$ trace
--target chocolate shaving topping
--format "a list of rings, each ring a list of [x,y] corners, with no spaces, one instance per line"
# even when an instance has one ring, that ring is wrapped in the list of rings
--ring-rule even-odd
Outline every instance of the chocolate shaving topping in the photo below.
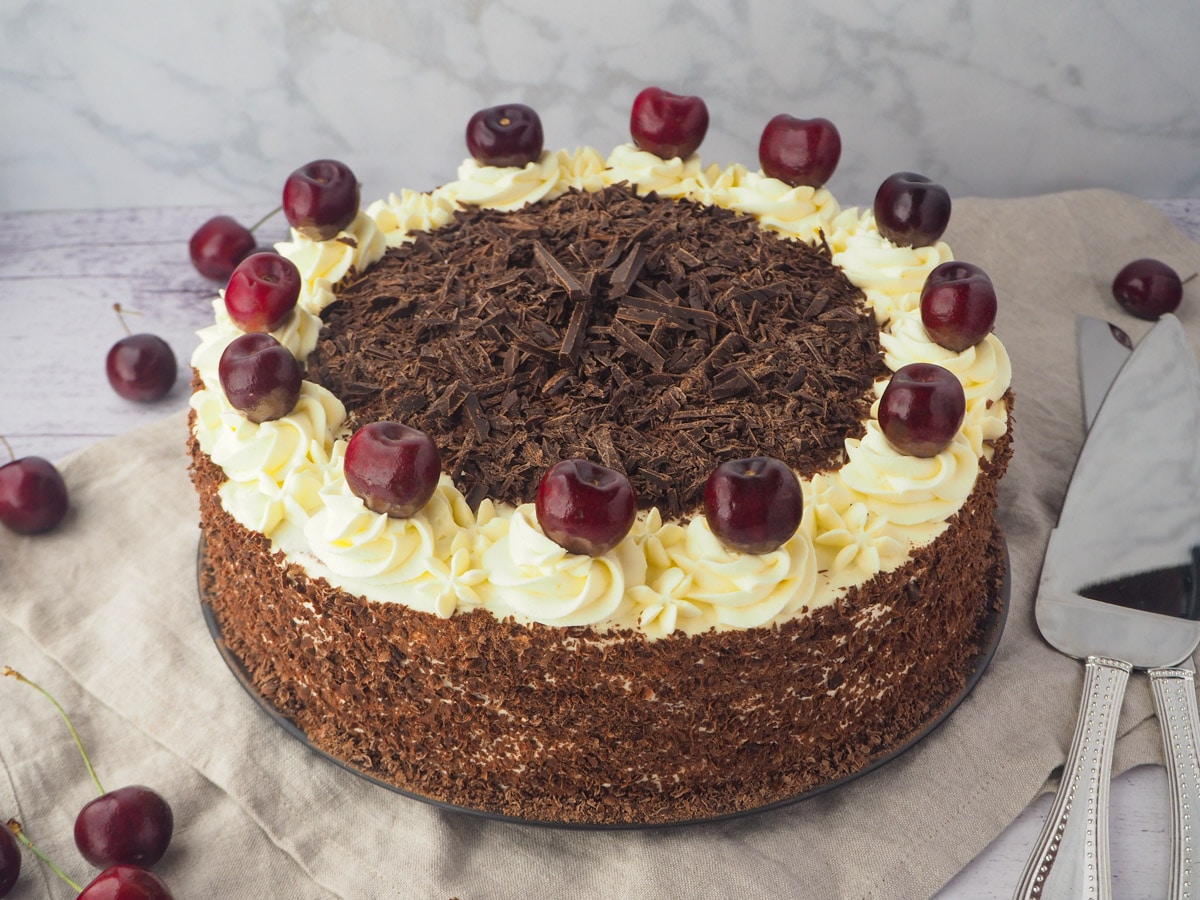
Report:
[[[718,208],[636,194],[622,184],[592,194],[577,192],[515,212],[464,210],[449,224],[388,253],[366,273],[349,275],[323,317],[326,323],[307,375],[343,399],[355,428],[373,420],[399,420],[429,432],[442,450],[444,463],[474,507],[485,497],[515,504],[532,500],[544,468],[563,458],[584,457],[627,472],[643,507],[656,505],[675,517],[698,508],[707,476],[721,461],[763,454],[781,458],[805,476],[840,465],[845,438],[861,436],[873,380],[884,373],[876,325],[860,294],[831,262],[827,245],[811,247],[762,230],[754,219]]]

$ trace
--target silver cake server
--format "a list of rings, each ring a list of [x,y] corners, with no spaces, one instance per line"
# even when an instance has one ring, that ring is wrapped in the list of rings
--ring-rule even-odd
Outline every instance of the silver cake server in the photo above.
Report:
[[[1200,886],[1194,882],[1199,835],[1193,834],[1191,824],[1200,810],[1200,713],[1197,708],[1195,688],[1195,668],[1188,658],[1178,666],[1149,670],[1157,718],[1161,728],[1170,792],[1170,817],[1171,865],[1169,897],[1178,900],[1200,897]],[[1090,429],[1101,402],[1133,349],[1132,341],[1123,330],[1101,319],[1080,315],[1077,320],[1077,339],[1085,429]]]
[[[1200,561],[1200,374],[1179,321],[1165,315],[1131,354],[1104,399],[1075,468],[1057,525],[1047,546],[1035,608],[1039,629],[1052,647],[1085,661],[1085,687],[1075,732],[1059,790],[1016,894],[1018,898],[1105,900],[1111,897],[1107,813],[1112,754],[1119,712],[1129,674],[1134,669],[1173,668],[1190,656],[1200,639],[1200,597],[1197,590]]]

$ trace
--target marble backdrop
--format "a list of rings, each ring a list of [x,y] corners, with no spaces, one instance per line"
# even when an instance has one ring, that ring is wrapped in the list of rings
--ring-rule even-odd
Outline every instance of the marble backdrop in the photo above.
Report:
[[[585,4],[508,0],[188,0],[5,0],[0,5],[0,211],[193,204],[273,204],[287,172],[309,159],[333,155],[356,170],[367,201],[402,186],[427,189],[452,178],[466,152],[461,134],[477,108],[519,99],[540,110],[549,147],[591,144],[605,151],[628,138],[628,109],[633,96],[647,83],[706,98],[713,123],[700,154],[708,161],[756,163],[758,135],[776,112],[832,118],[841,130],[845,153],[830,186],[845,205],[869,203],[881,178],[902,168],[930,175],[958,195],[1016,196],[1083,186],[1109,186],[1149,198],[1200,197],[1200,3],[1195,0],[977,0],[850,0],[820,4],[795,0],[614,0]]]

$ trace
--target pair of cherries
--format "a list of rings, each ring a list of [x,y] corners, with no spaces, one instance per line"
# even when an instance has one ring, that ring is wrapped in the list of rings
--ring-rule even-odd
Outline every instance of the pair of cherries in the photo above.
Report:
[[[149,787],[134,785],[105,792],[80,739],[65,710],[44,688],[7,666],[1,672],[31,686],[49,700],[66,723],[79,749],[86,767],[101,795],[81,808],[74,825],[74,839],[82,857],[103,871],[82,888],[51,864],[52,869],[77,891],[81,900],[171,900],[172,896],[166,885],[149,869],[164,856],[172,836],[174,823],[172,810],[164,798]],[[0,897],[6,896],[15,884],[21,868],[19,840],[40,856],[14,819],[0,829]]]
[[[762,456],[722,463],[709,475],[704,494],[705,516],[710,529],[731,551],[759,554],[775,550],[793,536],[800,523],[803,505],[799,481],[789,467],[778,459]],[[629,532],[636,516],[636,496],[626,474],[582,459],[560,461],[545,472],[539,484],[535,505],[536,516],[544,534],[570,552],[598,556],[614,548]]]

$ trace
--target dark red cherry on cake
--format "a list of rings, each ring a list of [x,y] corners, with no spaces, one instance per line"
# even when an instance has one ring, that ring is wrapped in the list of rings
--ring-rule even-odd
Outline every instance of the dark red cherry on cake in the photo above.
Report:
[[[400,423],[383,421],[367,424],[356,431],[347,444],[344,460],[345,477],[350,489],[371,510],[396,518],[408,518],[420,511],[434,494],[441,474],[440,454],[434,441],[423,431]]]
[[[16,837],[8,827],[0,826],[0,898],[7,896],[15,885],[20,873],[22,860],[20,848]]]
[[[173,900],[173,895],[163,880],[149,870],[138,866],[116,865],[105,869],[83,888],[77,896],[79,900]]]
[[[544,142],[542,123],[536,111],[524,104],[508,103],[480,110],[470,117],[466,130],[466,142],[469,153],[480,165],[500,167],[521,167],[540,158]]]
[[[535,511],[540,527],[546,536],[569,552],[582,555],[600,556],[617,546],[630,531],[636,516],[636,498],[631,484],[624,473],[581,459],[567,459],[556,464],[546,471],[540,481],[536,496]]]
[[[249,421],[257,423],[279,419],[291,412],[299,399],[303,378],[301,366],[290,351],[269,334],[255,332],[242,335],[230,342],[223,352],[218,363],[218,374],[221,386],[230,404],[244,414]]]
[[[151,788],[140,785],[131,785],[107,792],[87,803],[77,815],[74,825],[74,838],[81,855],[91,864],[100,868],[121,864],[151,867],[162,858],[171,840],[174,822],[171,808],[165,799]]]
[[[1159,260],[1152,258],[1141,258],[1128,263],[1115,276],[1112,285],[1112,293],[1120,305],[1131,314],[1140,318],[1152,321],[1177,309],[1182,299],[1183,285],[1181,278],[1173,268]]]
[[[68,492],[62,475],[53,464],[41,457],[30,456],[12,460],[0,467],[0,523],[18,534],[37,534],[51,530],[61,522],[68,509]]]
[[[647,87],[638,94],[632,106],[630,128],[634,143],[641,149],[665,159],[690,157],[698,148],[706,135],[709,123],[709,113],[706,105],[700,97],[679,95],[656,87]]]
[[[282,208],[289,223],[295,230],[314,240],[329,240],[350,225],[358,214],[360,202],[360,186],[354,174],[348,166],[338,160],[318,159],[303,165],[290,174],[285,182],[282,197]]]
[[[230,277],[224,296],[224,303],[229,316],[240,329],[246,332],[271,332],[285,324],[296,306],[301,290],[301,277],[297,266],[286,258],[272,252],[264,252],[251,255],[241,262]]]
[[[194,232],[189,241],[189,255],[194,266],[201,275],[212,280],[226,282],[238,264],[256,250],[256,240],[251,230],[228,215],[218,215],[209,219]]]
[[[932,245],[941,237],[948,224],[951,211],[951,199],[946,189],[925,176],[910,172],[898,172],[885,179],[878,188],[874,202],[874,214],[879,233],[897,245],[915,247]]]
[[[960,381],[953,373],[943,367],[928,363],[912,363],[894,372],[879,402],[878,421],[885,438],[898,452],[917,457],[932,457],[944,450],[956,436],[965,416],[965,394]]]
[[[107,378],[115,392],[126,399],[138,402],[154,402],[164,397],[169,393],[177,378],[177,367],[176,358],[169,344],[163,338],[147,333],[138,333],[125,336],[114,343],[107,354],[105,364]]]
[[[786,114],[779,114],[772,118],[765,127],[760,140],[759,158],[764,174],[782,181],[794,187],[802,186],[821,187],[832,175],[840,159],[842,145],[839,131],[830,120],[820,117],[808,119],[797,118]]]
[[[803,510],[803,498],[798,478],[786,464],[776,458],[761,456],[722,463],[711,473],[706,483],[704,494],[705,515],[710,530],[728,547],[741,553],[762,554],[775,550],[793,536],[800,523]]]
[[[929,335],[938,345],[959,353],[980,342],[993,330],[997,309],[997,298],[994,286],[986,272],[976,264],[951,260],[938,265],[929,274],[921,292],[920,307],[922,321]]]

